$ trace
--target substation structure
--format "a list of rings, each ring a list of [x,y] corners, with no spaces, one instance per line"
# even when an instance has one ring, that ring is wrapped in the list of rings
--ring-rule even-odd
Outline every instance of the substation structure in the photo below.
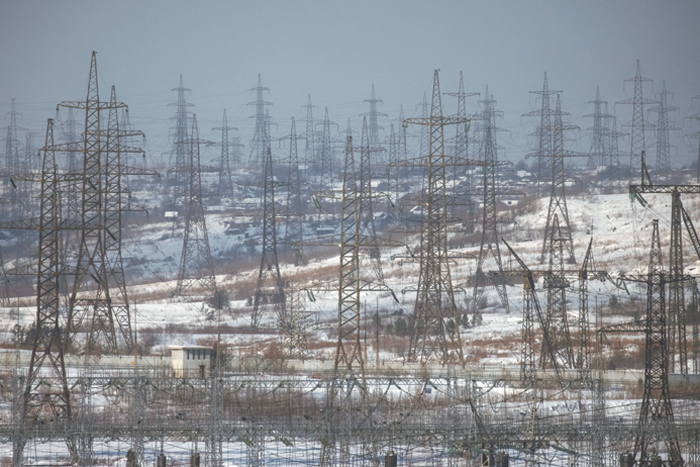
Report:
[[[396,453],[400,465],[525,465],[526,460],[553,465],[590,465],[601,438],[605,454],[602,465],[618,465],[619,454],[630,450],[639,432],[636,417],[638,403],[617,402],[615,416],[609,411],[603,421],[597,420],[574,372],[562,378],[568,390],[562,391],[553,372],[538,371],[535,379],[521,379],[518,371],[471,371],[455,367],[440,367],[414,372],[366,372],[367,394],[363,396],[363,383],[355,377],[339,378],[334,371],[306,374],[251,368],[205,378],[174,378],[165,369],[121,369],[81,368],[67,378],[72,393],[83,396],[74,417],[60,419],[44,411],[27,435],[23,464],[78,465],[106,465],[128,454],[142,465],[155,464],[157,456],[165,456],[170,464],[183,464],[195,453],[203,458],[205,465],[318,465],[320,453],[331,446],[329,439],[335,439],[332,456],[337,465],[380,465],[389,451]],[[687,465],[697,465],[700,446],[700,402],[675,399],[675,424],[665,434],[676,439]],[[26,375],[21,370],[0,377],[3,389],[0,428],[0,443],[10,446],[17,427],[11,422],[13,413],[21,409],[21,401],[8,388],[20,388]],[[601,378],[607,401],[623,397],[638,384],[634,381],[618,381]],[[528,407],[530,395],[534,388],[546,402],[532,431]],[[66,443],[68,439],[92,448],[78,450],[83,458],[71,459]],[[329,392],[335,393],[331,414],[326,404]],[[42,384],[60,384],[47,376]]]

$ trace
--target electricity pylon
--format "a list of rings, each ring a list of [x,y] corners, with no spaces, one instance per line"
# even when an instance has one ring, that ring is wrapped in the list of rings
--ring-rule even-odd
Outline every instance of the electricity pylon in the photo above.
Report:
[[[638,175],[637,171],[641,166],[641,152],[646,151],[645,136],[646,129],[653,129],[653,125],[646,123],[644,113],[644,105],[657,104],[654,100],[643,97],[643,83],[653,81],[642,77],[639,59],[636,62],[636,73],[634,78],[624,80],[624,82],[634,82],[634,93],[632,98],[616,102],[619,104],[631,104],[633,107],[633,113],[631,122],[623,126],[631,127],[630,148],[630,162],[629,167],[631,172],[630,179],[635,179]]]
[[[173,136],[173,145],[170,156],[171,169],[168,171],[171,175],[168,185],[170,185],[171,191],[171,202],[174,207],[179,206],[187,191],[187,185],[189,181],[187,176],[188,158],[188,119],[188,107],[192,107],[195,105],[185,100],[185,92],[190,91],[190,89],[184,87],[182,74],[180,75],[178,87],[170,90],[177,92],[177,102],[169,104],[169,106],[176,106],[175,126]]]
[[[54,121],[48,119],[41,175],[40,216],[38,220],[39,240],[37,278],[37,301],[36,330],[26,380],[22,392],[21,410],[16,414],[12,461],[14,467],[22,466],[22,456],[26,441],[27,434],[31,432],[33,423],[47,423],[49,416],[62,424],[72,419],[71,391],[68,386],[63,352],[64,346],[64,328],[59,311],[59,279],[60,269],[59,246],[59,232],[61,225],[59,206],[60,188],[55,156],[54,135]],[[47,367],[57,386],[40,384],[39,375]],[[66,437],[66,443],[73,459],[77,458],[76,446],[72,437]]]
[[[681,130],[669,120],[669,115],[678,108],[668,104],[668,95],[672,94],[666,90],[665,80],[662,80],[662,92],[656,93],[658,105],[647,110],[658,114],[657,122],[655,127],[656,133],[656,163],[655,168],[658,174],[663,177],[668,178],[672,169],[671,160],[670,130]]]
[[[276,215],[275,202],[274,177],[271,151],[269,147],[264,160],[263,173],[263,216],[262,220],[261,259],[254,299],[251,320],[251,326],[256,329],[260,323],[267,305],[273,305],[276,311],[278,321],[282,320],[285,314],[285,296],[284,283],[280,273],[277,250]]]
[[[305,123],[306,123],[305,138],[304,161],[305,170],[308,170],[311,165],[315,163],[315,131],[313,115],[313,106],[311,102],[311,97],[309,93],[307,105],[302,107],[307,109]]]
[[[185,220],[183,246],[176,287],[174,296],[184,296],[195,286],[200,286],[212,297],[216,291],[216,282],[213,262],[210,249],[206,224],[205,213],[202,201],[202,191],[200,165],[200,140],[197,126],[196,115],[193,115],[191,136],[188,141],[189,145],[188,183],[185,201]]]
[[[608,155],[608,145],[606,145],[606,133],[608,129],[606,125],[607,121],[606,114],[603,109],[607,107],[607,101],[601,100],[599,86],[596,86],[596,98],[592,101],[588,101],[594,105],[594,110],[593,114],[588,114],[583,117],[593,117],[593,127],[588,129],[592,130],[591,139],[591,143],[587,165],[588,168],[594,168],[602,166],[608,166],[610,162]]]
[[[550,91],[548,84],[547,74],[545,71],[542,91],[531,91],[531,93],[541,95],[541,109],[523,114],[523,116],[540,116],[540,123],[536,130],[535,134],[538,138],[536,154],[531,155],[536,157],[537,197],[540,195],[540,186],[546,178],[546,173],[552,158],[553,144],[553,132],[551,103],[550,98],[555,95],[559,95],[562,91]]]
[[[331,125],[337,125],[329,120],[328,108],[326,106],[325,115],[322,124],[322,134],[320,144],[317,148],[317,164],[319,171],[319,184],[318,189],[322,191],[330,187],[333,180],[335,164],[331,135]]]
[[[542,249],[541,262],[545,262],[546,254],[550,249],[551,237],[553,233],[553,217],[558,214],[561,231],[563,238],[566,255],[565,261],[569,264],[575,264],[576,262],[565,191],[566,178],[564,168],[564,158],[569,157],[584,157],[584,154],[564,150],[564,130],[576,129],[579,127],[568,125],[564,125],[562,119],[561,99],[558,93],[556,102],[555,119],[553,129],[553,147],[550,164],[551,170],[551,184],[550,199]]]
[[[301,194],[300,165],[298,154],[296,128],[294,116],[292,117],[290,137],[290,147],[288,165],[288,182],[285,231],[285,243],[291,245],[292,243],[303,244],[303,224],[304,218]],[[304,247],[300,245],[300,253],[304,253],[301,249]]]
[[[249,89],[256,92],[256,100],[246,105],[255,105],[256,113],[249,118],[255,118],[255,128],[253,138],[251,142],[251,148],[248,162],[251,167],[256,169],[266,162],[264,160],[271,143],[270,139],[269,116],[266,112],[266,107],[273,104],[264,100],[264,93],[270,88],[262,87],[261,74],[258,74],[258,82],[256,87]]]
[[[86,123],[82,141],[78,144],[68,143],[60,146],[60,150],[78,150],[83,152],[83,169],[80,174],[81,204],[81,231],[77,257],[76,275],[70,296],[67,329],[68,339],[72,342],[84,323],[90,323],[86,349],[91,352],[100,347],[114,353],[118,352],[117,329],[129,352],[134,345],[121,263],[121,243],[116,230],[121,230],[121,190],[120,179],[123,169],[120,165],[119,153],[128,151],[143,152],[135,149],[123,147],[119,141],[118,111],[127,105],[117,102],[113,86],[109,103],[100,101],[97,79],[96,52],[92,53],[89,84],[86,101],[62,102],[58,106],[86,110]],[[106,133],[102,128],[100,112],[106,110],[110,113]],[[87,293],[83,293],[92,280],[97,288]]]
[[[364,102],[370,104],[370,111],[367,113],[360,114],[360,116],[369,117],[369,147],[375,150],[379,150],[381,147],[379,136],[379,130],[383,130],[384,128],[378,124],[378,117],[388,117],[388,114],[377,112],[377,104],[382,103],[381,99],[376,98],[374,83],[372,85],[371,95],[370,99],[365,99]],[[375,157],[374,163],[380,165],[386,162]]]
[[[3,203],[9,219],[17,219],[26,214],[26,209],[24,209],[25,200],[23,198],[23,184],[18,184],[13,178],[14,175],[20,174],[22,170],[19,149],[19,140],[17,134],[17,128],[16,119],[17,115],[14,97],[11,100],[10,123],[7,128],[5,144],[5,157],[3,169],[3,183],[6,201]]]
[[[653,451],[654,444],[664,442],[668,456],[667,465],[674,467],[682,467],[684,462],[682,457],[671,404],[669,384],[669,354],[667,326],[667,311],[665,299],[665,287],[668,282],[677,279],[665,275],[663,270],[658,223],[658,219],[654,219],[648,269],[647,275],[631,276],[620,276],[625,281],[646,283],[647,287],[646,318],[642,320],[608,326],[598,331],[607,333],[616,332],[621,333],[640,332],[645,334],[645,366],[644,391],[633,452],[631,456],[632,466],[636,459],[638,465],[654,465],[656,460]]]
[[[700,183],[700,131],[692,133],[688,135],[691,139],[698,139],[697,163],[696,172],[696,183]],[[700,113],[696,113],[685,118],[693,119],[700,122]],[[692,98],[692,100],[696,100],[700,103],[700,95]]]
[[[461,364],[463,360],[463,352],[459,328],[458,313],[451,278],[447,245],[447,220],[446,161],[444,142],[444,126],[451,124],[466,124],[467,118],[443,117],[438,73],[436,69],[434,76],[430,117],[407,119],[406,122],[422,125],[428,128],[430,142],[428,154],[424,154],[417,165],[427,166],[422,218],[421,253],[421,261],[419,282],[414,312],[414,332],[409,343],[409,358],[414,359],[425,359],[431,354],[437,354],[444,363],[454,357]]]
[[[564,274],[564,265],[568,257],[568,251],[564,249],[564,245],[569,241],[569,237],[565,236],[561,230],[558,215],[554,213],[549,240],[549,272],[545,277],[544,287],[547,291],[546,326],[549,332],[551,349],[542,348],[540,363],[542,370],[557,363],[566,368],[575,368],[575,363],[568,321],[566,306],[566,290],[570,285]],[[557,362],[552,362],[549,356],[562,358]]]
[[[226,109],[224,109],[223,114],[222,126],[213,128],[212,131],[221,131],[222,135],[221,142],[221,154],[219,164],[219,175],[217,187],[218,198],[228,198],[233,199],[234,195],[234,187],[232,178],[231,159],[229,137],[229,131],[232,130],[238,131],[238,128],[228,126],[227,121]]]

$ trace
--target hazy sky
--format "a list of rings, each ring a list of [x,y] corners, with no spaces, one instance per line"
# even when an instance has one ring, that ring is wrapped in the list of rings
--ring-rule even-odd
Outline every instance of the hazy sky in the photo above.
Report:
[[[303,118],[308,93],[317,107],[314,117],[321,117],[327,105],[332,120],[344,128],[349,117],[357,128],[373,83],[389,118],[379,122],[388,130],[402,103],[407,117],[414,114],[424,92],[430,90],[434,68],[440,70],[442,92],[456,91],[460,71],[464,72],[466,91],[483,92],[487,84],[504,115],[501,125],[511,131],[499,137],[509,159],[518,160],[527,150],[527,137],[537,123],[520,115],[539,106],[530,91],[542,88],[543,71],[548,73],[551,89],[563,90],[564,107],[584,130],[593,123],[582,115],[591,113],[596,84],[622,123],[631,118],[631,106],[612,106],[614,102],[631,96],[631,84],[623,93],[623,80],[634,76],[636,59],[641,59],[642,75],[653,80],[657,92],[664,78],[681,122],[691,111],[691,97],[700,95],[700,2],[696,0],[672,1],[381,1],[172,1],[63,1],[0,1],[0,124],[7,126],[10,98],[17,98],[18,125],[38,133],[37,144],[43,139],[46,119],[54,116],[58,101],[85,99],[91,50],[97,50],[101,97],[107,101],[111,84],[116,86],[118,99],[129,105],[132,124],[145,131],[154,157],[169,149],[166,140],[174,113],[175,89],[181,73],[203,138],[219,139],[210,129],[220,125],[223,108],[227,109],[229,125],[238,126],[246,144],[252,135],[253,91],[259,72],[270,91],[266,96],[274,122],[273,135],[289,134],[290,117]],[[581,131],[581,140],[570,145],[586,152],[590,142]],[[443,100],[446,112],[456,111],[455,99],[447,96]],[[476,97],[468,101],[468,111],[476,111]],[[304,123],[297,122],[298,131],[303,133]]]

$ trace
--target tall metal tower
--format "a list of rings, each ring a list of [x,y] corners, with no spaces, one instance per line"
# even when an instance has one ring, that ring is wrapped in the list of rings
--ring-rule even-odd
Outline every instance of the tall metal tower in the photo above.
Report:
[[[668,95],[673,94],[666,90],[665,80],[662,81],[662,91],[657,93],[658,105],[648,109],[648,111],[657,113],[658,119],[655,127],[656,133],[656,161],[655,168],[659,175],[668,178],[671,168],[671,154],[670,131],[681,129],[672,124],[669,119],[669,114],[678,108],[668,105]]]
[[[567,368],[575,368],[575,362],[569,328],[566,305],[566,290],[569,284],[564,274],[564,263],[569,259],[568,252],[563,247],[571,238],[564,235],[560,227],[558,214],[554,213],[549,240],[549,272],[545,279],[544,287],[547,291],[546,324],[550,337],[548,344],[552,347],[547,350],[543,344],[541,355],[541,366],[544,370],[550,363],[553,367],[556,363]],[[550,358],[559,358],[558,362],[553,362]]]
[[[317,163],[319,167],[320,182],[319,183],[319,189],[323,190],[329,187],[332,182],[334,174],[334,164],[335,164],[332,144],[331,139],[331,125],[333,125],[329,118],[328,108],[326,106],[324,118],[322,124],[322,135],[319,147],[317,145],[318,157]]]
[[[362,237],[361,243],[367,250],[372,267],[375,281],[379,284],[384,284],[384,276],[381,264],[381,258],[377,238],[372,205],[373,201],[372,188],[372,177],[371,173],[372,163],[372,154],[376,154],[382,150],[378,147],[373,147],[368,132],[367,118],[364,116],[363,121],[361,145],[360,174],[358,200],[357,206],[358,210],[359,233]]]
[[[200,165],[200,142],[197,124],[196,115],[193,115],[191,136],[188,141],[189,145],[189,159],[188,182],[186,195],[184,236],[182,254],[174,296],[182,296],[186,294],[195,286],[200,286],[212,297],[216,291],[216,284],[213,260],[211,256],[205,217],[205,212],[202,201],[202,191]]]
[[[700,183],[700,131],[698,131],[687,135],[692,139],[698,139],[698,147],[696,164],[696,183]],[[700,123],[700,112],[687,117],[685,118],[693,119]],[[692,98],[692,100],[696,100],[700,103],[700,95]]]
[[[275,184],[271,150],[268,148],[263,167],[263,216],[262,220],[261,259],[254,299],[251,320],[251,326],[256,329],[260,323],[267,305],[274,305],[278,320],[283,320],[285,308],[285,296],[284,283],[281,277],[277,253],[276,213],[274,188]]]
[[[379,137],[379,130],[383,130],[384,128],[378,125],[378,117],[388,117],[388,114],[377,112],[377,104],[384,102],[380,99],[376,98],[374,83],[372,85],[371,95],[370,99],[365,99],[364,102],[370,104],[370,112],[359,115],[369,117],[369,147],[375,150],[381,148],[381,143]],[[374,160],[375,164],[386,161]]]
[[[454,147],[453,154],[456,161],[465,160],[469,158],[469,137],[468,132],[469,128],[469,124],[455,125],[456,131],[454,141]],[[477,92],[465,93],[464,86],[463,74],[460,70],[460,78],[458,91],[451,93],[443,93],[446,95],[457,97],[457,110],[456,117],[467,119],[466,104],[466,98],[479,95]],[[450,176],[452,183],[452,189],[456,189],[456,182],[459,175],[464,172],[464,167],[456,165],[452,167]],[[470,192],[472,184],[470,173],[467,171],[464,178],[463,191]]]
[[[600,100],[600,94],[599,85],[596,88],[596,99],[588,102],[594,104],[594,110],[593,114],[588,114],[583,117],[593,117],[593,123],[591,139],[591,145],[587,162],[587,168],[593,168],[604,166],[608,166],[609,162],[607,152],[608,148],[606,144],[607,122],[606,116],[604,112],[604,108],[608,102]]]
[[[45,418],[52,417],[63,422],[70,420],[72,416],[71,391],[68,386],[63,352],[64,346],[64,328],[59,311],[59,284],[60,262],[59,256],[60,192],[54,145],[54,122],[49,118],[47,126],[45,144],[42,150],[44,156],[42,165],[39,228],[36,331],[25,384],[22,390],[22,399],[21,410],[14,421],[17,428],[13,434],[13,466],[18,467],[22,465],[22,456],[26,442],[27,433],[31,432],[33,423],[45,423]],[[40,385],[39,374],[48,369],[57,386]],[[76,460],[77,452],[73,437],[67,437],[66,441],[72,458]]]
[[[542,249],[541,262],[545,261],[545,254],[549,251],[553,233],[553,223],[554,217],[557,213],[560,217],[559,221],[566,255],[565,261],[570,264],[576,263],[565,192],[565,182],[564,161],[565,157],[581,156],[583,155],[564,150],[564,130],[578,128],[570,125],[564,126],[562,119],[561,99],[558,93],[556,103],[555,120],[553,130],[553,150],[551,154],[551,186],[550,199]]]
[[[536,159],[537,197],[540,195],[540,187],[546,178],[546,174],[549,168],[552,157],[553,145],[553,137],[552,115],[550,98],[555,95],[559,95],[562,91],[550,91],[548,84],[547,74],[545,71],[542,91],[532,91],[530,92],[541,96],[541,109],[523,114],[523,116],[540,116],[540,123],[536,130],[535,134],[538,138],[537,151],[534,155]]]
[[[16,119],[17,115],[14,97],[11,101],[10,122],[7,128],[5,147],[5,152],[3,185],[5,193],[5,211],[9,218],[16,219],[20,218],[24,214],[22,207],[24,201],[18,185],[11,179],[13,175],[20,174],[22,170],[19,149],[19,140],[17,134],[17,128]]]
[[[123,274],[121,270],[121,254],[114,251],[120,249],[120,239],[113,230],[121,229],[121,186],[117,186],[121,176],[121,170],[118,153],[130,150],[121,146],[119,140],[118,111],[127,105],[116,101],[116,93],[112,87],[110,102],[100,102],[97,79],[96,52],[92,55],[87,96],[85,101],[59,103],[61,107],[75,108],[86,111],[83,139],[78,145],[69,143],[61,146],[61,150],[78,150],[83,152],[83,169],[80,174],[81,204],[81,233],[77,256],[76,275],[70,297],[67,327],[68,339],[72,340],[83,324],[89,322],[88,352],[101,348],[116,353],[119,347],[117,335],[117,329],[128,351],[132,350],[133,342],[125,287],[118,286],[112,290],[116,283],[123,283]],[[107,133],[102,128],[100,111],[109,111]],[[92,282],[96,288],[88,293],[83,293]]]
[[[256,92],[256,100],[246,105],[255,105],[256,113],[249,118],[255,118],[255,125],[254,134],[251,143],[251,148],[248,163],[252,168],[262,167],[269,147],[270,149],[269,117],[266,112],[266,107],[273,104],[264,100],[264,95],[265,91],[269,91],[269,88],[263,87],[260,74],[258,74],[258,83],[256,87],[249,89]]]
[[[220,198],[228,198],[233,199],[234,195],[234,187],[232,178],[231,159],[229,137],[229,131],[232,130],[238,131],[238,128],[228,126],[227,121],[226,109],[224,109],[223,114],[222,126],[213,128],[212,131],[221,131],[222,135],[221,144],[221,153],[219,165],[219,175],[217,189],[219,199]]]
[[[497,208],[496,197],[498,189],[496,179],[497,162],[496,143],[490,124],[487,124],[484,140],[484,161],[486,165],[483,169],[483,207],[481,240],[475,275],[472,302],[472,312],[478,324],[479,308],[479,302],[484,292],[487,279],[484,270],[484,266],[489,256],[495,264],[496,269],[502,274],[503,270],[499,245]],[[505,285],[495,283],[495,287],[506,313],[510,311]]]
[[[305,169],[308,170],[309,166],[315,162],[315,129],[313,115],[313,107],[310,94],[308,96],[308,101],[306,106],[303,106],[307,109],[305,123],[306,121],[304,160]]]
[[[422,221],[420,277],[414,313],[414,330],[409,346],[409,355],[411,359],[425,358],[431,354],[438,354],[444,363],[455,357],[460,364],[463,360],[461,338],[458,327],[458,314],[451,280],[447,244],[447,228],[446,159],[444,143],[444,126],[451,124],[466,124],[466,119],[443,116],[438,72],[436,69],[434,76],[430,117],[407,119],[407,123],[420,124],[429,129],[429,153],[420,155],[423,159],[422,164],[427,166]]]
[[[191,90],[184,87],[182,75],[180,75],[178,87],[170,90],[177,92],[177,102],[169,104],[169,106],[176,106],[175,126],[173,137],[173,145],[170,156],[171,172],[171,178],[168,184],[171,186],[172,200],[172,205],[179,205],[187,191],[188,177],[188,154],[189,150],[187,142],[189,137],[188,132],[188,107],[193,107],[194,104],[186,102],[184,93]]]
[[[299,159],[298,154],[296,128],[294,116],[292,117],[290,137],[290,147],[288,165],[288,183],[285,231],[285,243],[291,244],[295,242],[300,245],[300,254],[303,253],[301,249],[303,242],[303,222],[304,218],[303,211],[301,192]]]
[[[641,165],[641,153],[646,150],[645,137],[645,131],[654,127],[644,121],[644,104],[656,104],[656,101],[643,97],[643,83],[653,81],[642,77],[639,60],[636,61],[636,73],[634,78],[625,80],[625,82],[634,82],[634,93],[633,98],[624,100],[617,102],[619,104],[631,104],[633,107],[633,113],[631,122],[625,125],[631,127],[630,146],[630,162],[629,167],[631,172],[630,179],[637,179]]]

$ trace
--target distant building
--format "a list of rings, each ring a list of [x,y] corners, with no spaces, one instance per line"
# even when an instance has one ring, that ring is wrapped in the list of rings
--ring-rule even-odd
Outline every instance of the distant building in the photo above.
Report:
[[[213,351],[213,347],[199,346],[169,346],[172,352],[172,370],[175,377],[188,378],[204,378],[209,375],[211,367],[211,360]]]

